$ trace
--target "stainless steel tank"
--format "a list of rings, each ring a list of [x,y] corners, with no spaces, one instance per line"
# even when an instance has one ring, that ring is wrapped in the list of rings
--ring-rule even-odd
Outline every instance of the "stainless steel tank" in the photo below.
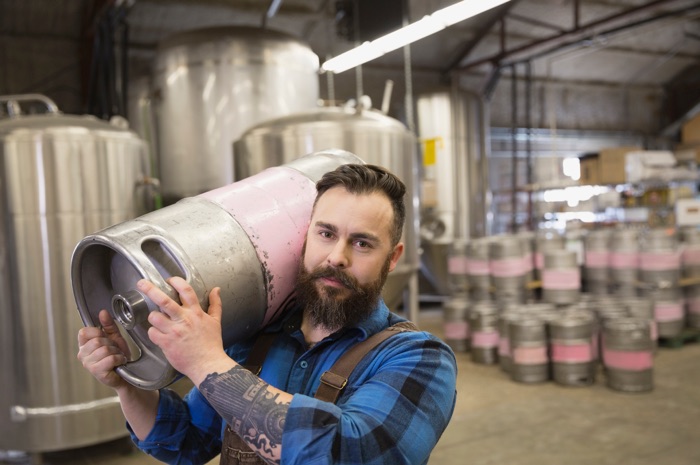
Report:
[[[161,350],[148,337],[148,313],[159,309],[136,289],[136,281],[147,278],[176,299],[176,292],[165,282],[169,277],[180,276],[191,284],[205,309],[208,305],[208,293],[215,285],[220,287],[224,311],[222,318],[223,341],[226,346],[251,335],[280,315],[293,300],[293,293],[301,258],[301,252],[316,194],[315,184],[323,174],[345,163],[363,163],[355,154],[339,151],[326,151],[305,156],[283,166],[271,168],[246,179],[177,203],[87,236],[75,247],[71,267],[73,290],[82,320],[86,326],[98,326],[100,309],[109,310],[132,348],[130,361],[116,370],[127,382],[145,389],[160,389],[181,377],[168,362]]]
[[[139,212],[139,180],[147,173],[143,142],[132,132],[91,117],[60,115],[54,103],[42,96],[0,96],[15,117],[0,119],[0,293],[4,296],[0,300],[0,394],[0,449],[37,453],[81,447],[125,436],[124,419],[113,391],[97,383],[77,362],[77,332],[82,325],[75,308],[69,275],[71,250],[86,233],[135,217]],[[44,114],[25,115],[17,111],[24,103],[35,105],[37,101],[44,102],[49,112]]]
[[[173,36],[160,43],[155,60],[153,80],[155,99],[153,103],[157,118],[159,157],[159,171],[164,199],[168,203],[229,184],[234,180],[231,145],[247,128],[263,120],[316,107],[319,92],[318,74],[319,60],[307,45],[289,35],[269,30],[246,27],[217,27],[185,32]]]
[[[421,245],[423,252],[421,263],[423,273],[439,294],[449,294],[447,274],[448,250],[455,239],[467,240],[491,235],[490,195],[488,185],[488,125],[487,108],[479,97],[459,89],[437,91],[419,96],[417,102],[418,133],[423,146],[422,186],[421,229]]]
[[[383,296],[388,306],[393,309],[401,303],[404,291],[411,278],[415,277],[419,264],[416,225],[419,199],[415,180],[417,171],[416,150],[416,140],[412,133],[400,122],[377,111],[360,105],[356,108],[344,107],[325,107],[267,121],[248,129],[234,144],[234,160],[236,175],[240,177],[250,176],[268,167],[289,162],[303,153],[333,148],[352,151],[368,163],[383,166],[401,178],[407,186],[406,217],[403,240],[405,244],[405,251],[396,268],[389,276],[385,285]]]

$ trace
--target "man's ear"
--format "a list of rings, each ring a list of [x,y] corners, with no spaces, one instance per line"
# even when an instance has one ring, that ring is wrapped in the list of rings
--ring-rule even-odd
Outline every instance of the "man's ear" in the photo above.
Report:
[[[400,241],[394,248],[392,252],[391,253],[389,271],[393,271],[397,264],[404,251],[404,244]]]

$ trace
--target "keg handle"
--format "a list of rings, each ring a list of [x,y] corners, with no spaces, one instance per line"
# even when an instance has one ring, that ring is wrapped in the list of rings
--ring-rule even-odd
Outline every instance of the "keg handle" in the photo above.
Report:
[[[9,117],[16,117],[21,115],[22,113],[20,102],[40,101],[46,105],[47,113],[56,114],[60,113],[58,107],[54,101],[48,97],[42,94],[12,94],[10,95],[0,96],[0,104],[6,105]]]

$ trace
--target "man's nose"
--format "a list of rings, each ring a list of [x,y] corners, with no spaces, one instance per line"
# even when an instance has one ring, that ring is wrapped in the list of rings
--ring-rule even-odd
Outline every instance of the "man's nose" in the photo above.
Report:
[[[347,268],[350,264],[349,256],[348,251],[346,245],[342,241],[338,241],[331,250],[327,258],[328,264],[335,267],[342,268]]]

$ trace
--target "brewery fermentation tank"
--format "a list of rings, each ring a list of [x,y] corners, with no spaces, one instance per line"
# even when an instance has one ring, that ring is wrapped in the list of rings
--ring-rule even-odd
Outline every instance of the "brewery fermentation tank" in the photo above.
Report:
[[[488,184],[488,124],[487,107],[478,96],[458,88],[423,94],[417,100],[418,133],[423,147],[423,161],[421,181],[422,200],[421,211],[421,245],[423,252],[421,263],[423,274],[440,294],[449,294],[447,270],[450,246],[456,240],[467,240],[491,235],[490,195]]]
[[[345,163],[363,163],[355,154],[339,151],[327,151],[306,156],[280,167],[274,167],[230,185],[199,195],[87,236],[75,247],[71,267],[73,291],[84,325],[97,327],[99,311],[104,308],[110,312],[131,345],[129,362],[115,370],[129,383],[145,389],[160,389],[178,379],[179,375],[170,365],[162,352],[148,337],[148,313],[159,309],[135,287],[142,277],[151,281],[174,298],[178,296],[166,281],[176,275],[187,280],[194,289],[204,310],[208,307],[208,293],[216,286],[221,287],[223,341],[225,346],[249,337],[283,313],[293,302],[293,292],[301,259],[301,252],[316,193],[315,184],[323,174]]]
[[[245,27],[217,27],[184,32],[173,36],[160,43],[156,55],[153,76],[153,106],[156,114],[159,154],[159,172],[164,200],[168,204],[185,197],[192,196],[232,183],[234,179],[232,163],[231,144],[249,127],[261,121],[315,107],[318,97],[318,58],[307,45],[291,36],[270,30]]]
[[[137,216],[139,212],[139,182],[147,172],[143,141],[132,132],[92,117],[63,115],[50,100],[42,95],[0,97],[0,102],[7,105],[13,118],[0,118],[0,293],[4,296],[0,300],[0,372],[0,449],[36,453],[74,448],[109,441],[127,434],[118,401],[112,390],[99,384],[75,361],[78,350],[77,333],[82,324],[76,311],[69,276],[71,250],[85,234]],[[41,103],[41,114],[24,115],[21,109]]]
[[[288,162],[301,154],[316,150],[335,148],[351,151],[368,163],[383,166],[401,178],[407,186],[406,208],[406,219],[403,239],[406,249],[395,270],[389,274],[383,293],[387,305],[394,310],[401,302],[404,290],[417,271],[419,264],[416,227],[419,199],[415,181],[417,170],[415,137],[402,123],[377,111],[360,105],[356,108],[346,107],[325,107],[267,121],[250,128],[234,144],[234,163],[237,176],[244,177],[254,174],[268,167]]]

